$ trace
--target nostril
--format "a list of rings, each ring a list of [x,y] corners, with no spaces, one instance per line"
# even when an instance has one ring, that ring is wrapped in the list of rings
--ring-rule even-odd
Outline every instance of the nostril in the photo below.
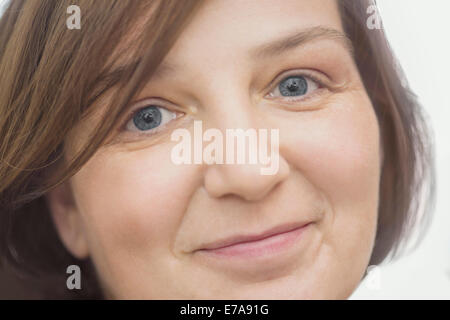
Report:
[[[284,180],[286,176],[285,174],[281,174],[269,176],[259,174],[259,166],[243,165],[217,165],[208,167],[205,174],[204,183],[205,188],[211,197],[218,198],[233,195],[248,201],[257,201],[262,199],[268,195],[276,186]]]

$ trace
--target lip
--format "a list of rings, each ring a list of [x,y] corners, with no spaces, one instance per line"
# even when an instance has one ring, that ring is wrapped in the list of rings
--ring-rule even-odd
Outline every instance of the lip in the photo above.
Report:
[[[249,235],[237,235],[233,236],[206,244],[200,249],[198,251],[206,253],[210,253],[215,255],[231,257],[242,257],[263,256],[272,253],[278,252],[290,246],[297,241],[297,240],[306,227],[313,222],[290,223],[277,226],[259,234]]]

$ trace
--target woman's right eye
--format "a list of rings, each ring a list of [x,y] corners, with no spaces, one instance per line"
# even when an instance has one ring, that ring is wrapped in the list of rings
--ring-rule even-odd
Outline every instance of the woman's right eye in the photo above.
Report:
[[[133,113],[132,117],[129,120],[126,125],[126,130],[131,131],[155,133],[158,128],[173,120],[177,117],[176,113],[165,108],[154,105],[151,105],[140,109]]]

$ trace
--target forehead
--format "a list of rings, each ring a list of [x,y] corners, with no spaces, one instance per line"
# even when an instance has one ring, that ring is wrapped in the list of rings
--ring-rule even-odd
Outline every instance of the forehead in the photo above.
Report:
[[[158,67],[152,76],[154,80],[181,72],[186,65],[193,70],[206,70],[210,68],[216,69],[220,64],[229,66],[236,65],[243,66],[251,60],[258,60],[265,57],[275,56],[288,48],[293,48],[304,42],[320,39],[336,40],[352,55],[353,51],[351,41],[345,36],[342,26],[337,4],[335,0],[206,0],[202,5]],[[117,49],[108,59],[113,66],[111,73],[117,74],[138,62],[133,55],[134,49],[143,41],[147,41],[143,32],[143,27],[146,21],[153,16],[155,6],[149,8],[137,21],[125,38],[121,40]]]
[[[199,59],[206,63],[208,59],[216,60],[222,57],[231,61],[235,55],[237,58],[264,43],[301,30],[319,26],[343,32],[337,4],[335,0],[241,0],[207,0],[194,18],[183,32],[166,58],[167,62],[182,62],[187,60],[194,61]]]

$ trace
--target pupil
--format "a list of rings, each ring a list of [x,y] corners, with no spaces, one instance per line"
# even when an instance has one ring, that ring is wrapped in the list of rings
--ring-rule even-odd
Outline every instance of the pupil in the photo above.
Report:
[[[153,116],[147,113],[147,114],[144,115],[144,120],[148,123],[149,123],[154,120]]]
[[[149,130],[159,126],[161,124],[162,116],[161,111],[157,108],[159,107],[151,106],[149,107],[141,110],[137,113],[133,119],[133,121],[136,127],[141,130]]]
[[[298,96],[306,94],[307,90],[307,83],[305,78],[301,76],[294,76],[286,79],[281,82],[279,86],[280,93],[285,96]]]
[[[288,86],[289,91],[296,91],[298,89],[298,85],[294,83]]]

